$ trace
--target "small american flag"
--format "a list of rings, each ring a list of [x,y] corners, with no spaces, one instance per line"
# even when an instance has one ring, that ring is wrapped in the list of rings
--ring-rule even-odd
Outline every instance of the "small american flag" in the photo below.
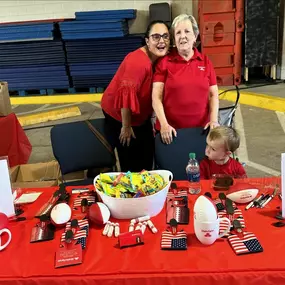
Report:
[[[176,235],[174,235],[170,232],[168,231],[164,231],[162,234],[161,247],[161,249],[174,250],[186,250],[187,248],[187,234],[183,231],[178,232]]]
[[[237,220],[239,221],[243,229],[244,227],[245,229],[245,222],[242,213],[242,211],[238,209],[234,210],[234,215],[228,215],[226,211],[227,210],[224,210],[218,213],[218,217],[221,218],[225,217],[229,218],[231,222],[236,219]],[[220,233],[224,232],[227,227],[228,227],[228,223],[224,221],[223,220],[220,224]],[[226,236],[230,235],[228,234],[224,235]]]
[[[237,255],[252,253],[264,252],[263,251],[263,249],[258,240],[254,234],[250,232],[244,232],[242,237],[237,236],[239,235],[230,235],[228,238],[230,244],[233,249]]]
[[[81,244],[83,250],[84,249],[86,248],[86,243],[87,235],[85,230],[79,230],[81,231],[77,231],[74,236],[74,240],[76,240],[76,244]],[[65,240],[65,233],[62,233],[61,240],[62,244]]]
[[[79,207],[81,206],[81,202],[83,199],[87,199],[89,205],[95,203],[95,197],[93,196],[88,196],[84,197],[85,196],[78,198],[77,197],[74,201],[73,206],[75,207]]]
[[[89,229],[89,224],[88,220],[84,219],[86,220],[78,220],[78,228],[81,230],[85,230],[88,237]],[[65,231],[67,231],[71,229],[71,222],[69,222],[66,224],[66,228]]]

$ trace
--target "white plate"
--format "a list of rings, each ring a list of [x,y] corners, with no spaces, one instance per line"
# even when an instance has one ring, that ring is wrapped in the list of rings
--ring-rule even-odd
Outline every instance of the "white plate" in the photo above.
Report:
[[[14,203],[17,204],[24,204],[31,203],[35,202],[42,193],[43,192],[36,192],[32,193],[23,194],[17,199],[16,199]]]

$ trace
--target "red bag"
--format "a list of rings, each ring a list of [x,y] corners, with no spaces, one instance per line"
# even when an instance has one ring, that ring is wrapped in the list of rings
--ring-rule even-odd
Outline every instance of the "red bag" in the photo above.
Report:
[[[32,149],[32,147],[15,114],[12,113],[4,117],[0,117],[0,128],[1,132],[0,149],[0,156],[8,156],[9,166],[11,167],[22,164],[26,164],[28,162]]]

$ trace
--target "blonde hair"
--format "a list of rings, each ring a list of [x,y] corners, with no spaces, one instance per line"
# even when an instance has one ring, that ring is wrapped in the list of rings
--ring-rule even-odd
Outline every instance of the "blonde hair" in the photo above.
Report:
[[[227,152],[228,151],[234,152],[239,147],[240,143],[240,137],[238,133],[234,128],[230,127],[223,126],[219,126],[209,131],[208,138],[210,141],[217,140],[221,140],[225,143],[224,144]]]
[[[171,30],[174,35],[174,31],[178,24],[181,22],[188,20],[191,22],[194,34],[196,38],[196,40],[199,34],[199,30],[197,22],[194,16],[186,14],[181,14],[175,18],[172,23]]]

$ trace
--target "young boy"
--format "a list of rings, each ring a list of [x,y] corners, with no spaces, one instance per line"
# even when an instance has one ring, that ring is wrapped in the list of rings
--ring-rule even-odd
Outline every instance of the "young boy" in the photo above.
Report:
[[[213,174],[227,174],[235,178],[243,178],[247,177],[244,169],[242,165],[236,160],[229,156],[239,147],[240,143],[240,139],[238,134],[236,130],[230,127],[220,126],[215,128],[210,131],[207,137],[207,145],[205,153],[207,157],[202,160],[200,164],[200,175],[201,179],[211,179]]]

